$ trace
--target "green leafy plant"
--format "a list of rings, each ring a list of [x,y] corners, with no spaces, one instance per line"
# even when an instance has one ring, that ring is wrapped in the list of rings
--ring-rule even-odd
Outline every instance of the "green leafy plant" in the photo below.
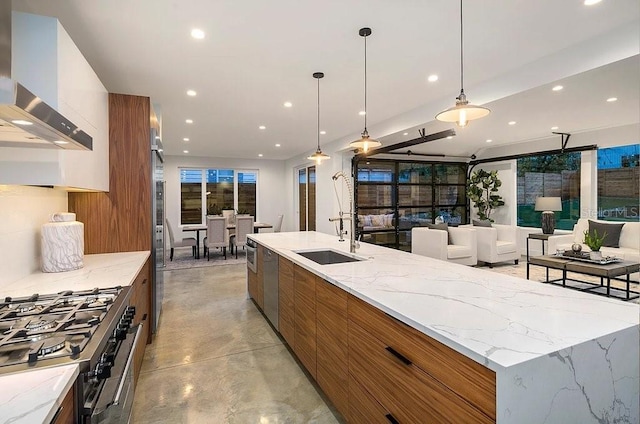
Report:
[[[584,232],[584,243],[593,251],[599,251],[602,246],[604,240],[607,234],[605,230],[602,235],[598,235],[597,230],[594,229],[593,232],[586,230]]]
[[[207,215],[219,215],[222,213],[220,207],[215,204],[209,204],[207,208]]]
[[[488,172],[484,170],[480,169],[473,173],[468,181],[467,188],[467,196],[474,204],[478,211],[478,215],[481,220],[487,220],[494,222],[490,217],[492,211],[497,208],[505,204],[501,196],[497,194],[498,190],[501,185],[501,182],[498,177],[496,170]]]

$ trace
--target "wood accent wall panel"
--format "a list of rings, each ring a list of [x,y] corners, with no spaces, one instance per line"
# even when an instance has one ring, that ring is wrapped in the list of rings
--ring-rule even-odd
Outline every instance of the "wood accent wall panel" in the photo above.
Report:
[[[293,262],[284,258],[279,256],[279,332],[293,350],[295,347],[295,314],[294,291],[294,279]]]
[[[317,382],[338,410],[344,417],[348,416],[349,393],[348,362],[348,315],[347,311],[348,295],[344,290],[330,283],[318,278],[316,284],[316,301],[317,333],[316,337],[317,347]]]
[[[376,308],[353,296],[349,296],[349,302],[350,362],[353,354],[351,347],[354,341],[351,336],[352,328],[359,327],[386,346],[390,346],[435,380],[441,383],[480,411],[491,420],[496,421],[496,378],[494,372],[439,342],[427,336],[415,329],[393,318]]]
[[[109,160],[110,180],[108,193],[69,193],[69,211],[76,213],[77,220],[85,224],[85,254],[106,253],[130,251],[150,250],[152,241],[151,183],[150,117],[150,99],[145,97],[116,94],[109,94]]]
[[[295,315],[295,341],[294,352],[310,374],[316,379],[316,280],[317,276],[294,264],[294,293]]]

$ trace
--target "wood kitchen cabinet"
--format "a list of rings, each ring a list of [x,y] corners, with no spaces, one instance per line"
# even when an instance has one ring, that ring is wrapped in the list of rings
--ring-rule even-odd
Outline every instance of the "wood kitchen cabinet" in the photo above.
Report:
[[[279,316],[278,323],[280,333],[290,347],[293,349],[295,348],[295,314],[294,291],[294,266],[292,262],[282,257],[279,257],[279,303]]]
[[[131,287],[130,306],[135,306],[136,311],[132,325],[142,324],[143,330],[136,347],[134,359],[134,378],[136,382],[142,365],[145,350],[145,346],[151,337],[151,306],[150,276],[150,260],[148,258]]]
[[[343,416],[348,417],[349,386],[348,369],[348,315],[347,311],[348,295],[344,290],[316,276],[316,315],[317,371],[316,380],[324,392]]]
[[[50,424],[73,424],[76,422],[75,415],[74,401],[74,397],[76,386],[74,385],[67,393],[64,398],[56,414]]]
[[[422,333],[398,321],[376,308],[353,296],[349,296],[349,374],[380,406],[380,408],[399,422],[475,423],[495,423],[495,373]],[[356,410],[371,410],[370,406],[356,405],[358,399],[354,397],[349,407]]]
[[[294,264],[294,310],[295,332],[294,336],[295,342],[293,349],[296,355],[311,375],[316,379],[316,300],[316,276],[310,272]]]

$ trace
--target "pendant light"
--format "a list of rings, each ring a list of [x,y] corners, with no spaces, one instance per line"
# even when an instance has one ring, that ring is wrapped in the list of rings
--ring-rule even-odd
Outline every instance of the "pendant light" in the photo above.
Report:
[[[449,122],[454,122],[461,127],[465,127],[470,120],[478,119],[488,115],[491,111],[487,108],[470,104],[469,103],[464,92],[463,83],[463,21],[462,0],[460,0],[460,54],[461,76],[461,90],[459,95],[456,99],[456,105],[448,109],[437,114],[435,118],[440,121]]]
[[[359,149],[366,153],[371,148],[381,147],[382,143],[374,139],[371,139],[368,133],[367,126],[367,68],[366,39],[372,32],[370,28],[361,28],[358,34],[364,38],[364,110],[364,129],[361,135],[362,139],[351,142],[349,146],[352,148]]]
[[[324,73],[320,72],[313,73],[313,77],[317,79],[317,149],[315,153],[306,158],[315,161],[319,166],[323,160],[331,158],[322,152],[320,146],[320,79],[324,77]]]

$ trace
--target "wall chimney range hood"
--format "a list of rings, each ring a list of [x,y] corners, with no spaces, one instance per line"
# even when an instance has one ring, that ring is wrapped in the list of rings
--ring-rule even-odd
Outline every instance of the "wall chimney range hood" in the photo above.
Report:
[[[12,18],[11,1],[0,1],[0,147],[14,147],[55,148],[82,150],[92,150],[93,144],[93,138],[80,129],[20,83],[12,78]]]

